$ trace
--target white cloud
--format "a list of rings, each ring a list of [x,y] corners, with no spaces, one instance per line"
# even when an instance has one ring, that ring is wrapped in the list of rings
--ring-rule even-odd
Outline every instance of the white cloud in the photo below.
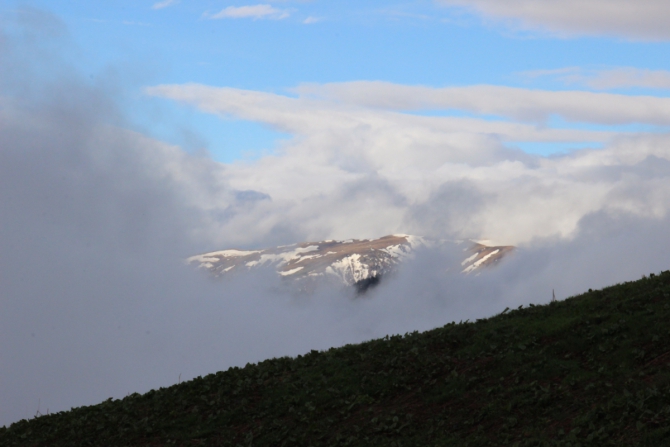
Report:
[[[324,130],[350,126],[353,121],[369,121],[400,122],[450,132],[488,133],[507,141],[604,141],[613,135],[607,132],[564,129],[556,129],[506,121],[492,121],[475,118],[453,117],[431,117],[401,114],[395,111],[409,109],[436,108],[464,109],[485,113],[499,112],[503,116],[525,116],[514,108],[509,110],[502,107],[485,105],[486,98],[493,97],[495,103],[507,104],[509,96],[515,96],[518,108],[533,114],[531,121],[539,121],[538,117],[557,113],[548,103],[544,109],[524,104],[520,94],[514,91],[501,99],[496,98],[502,94],[490,85],[491,91],[485,90],[468,92],[465,87],[465,101],[456,93],[454,101],[450,101],[449,94],[441,96],[442,89],[418,88],[378,83],[349,83],[303,86],[293,90],[304,93],[299,99],[274,94],[229,88],[215,88],[196,84],[159,86],[147,89],[149,94],[166,97],[195,105],[210,113],[227,114],[245,119],[264,122],[284,131],[299,134],[309,133],[314,129]],[[375,91],[376,84],[380,84],[380,91]],[[392,89],[397,89],[397,95],[393,95]],[[358,91],[366,93],[356,97]],[[316,97],[316,92],[325,94]]]
[[[549,91],[485,85],[462,87],[434,88],[415,86],[405,86],[382,82],[351,82],[320,85],[304,85],[294,89],[300,94],[368,107],[399,110],[442,109],[464,110],[475,113],[497,115],[530,122],[542,122],[552,115],[558,115],[567,120],[603,124],[644,123],[662,125],[670,125],[670,98],[662,98],[650,96],[631,96],[615,94],[578,91]]]
[[[317,23],[323,21],[323,18],[310,16],[305,19],[304,19],[302,23],[305,24],[312,24]]]
[[[152,9],[159,10],[157,9],[162,9],[176,4],[179,3],[179,0],[165,0],[157,2],[152,6]]]
[[[670,3],[664,0],[592,0],[587,2],[579,0],[508,0],[504,1],[494,0],[435,0],[439,4],[464,8],[481,15],[488,19],[501,20],[516,28],[543,31],[564,36],[585,35],[600,35],[617,36],[631,39],[654,40],[670,40],[670,29],[666,26],[670,18]]]
[[[257,4],[259,5],[238,6],[240,7],[231,6],[227,7],[215,14],[207,15],[208,18],[213,19],[223,19],[230,18],[235,19],[244,18],[263,19],[265,18],[278,20],[288,18],[291,14],[286,10],[279,9],[267,4]]]
[[[657,177],[648,173],[653,167],[670,165],[670,134],[630,134],[554,128],[511,121],[492,121],[474,118],[420,116],[404,113],[397,110],[440,105],[525,119],[561,114],[569,118],[582,118],[589,122],[626,122],[631,119],[653,122],[668,122],[668,104],[657,98],[570,92],[565,96],[550,92],[488,86],[447,89],[416,88],[389,84],[355,83],[350,84],[300,87],[301,97],[294,98],[268,93],[194,85],[161,86],[148,89],[149,93],[197,106],[203,111],[259,122],[294,135],[277,153],[254,162],[230,165],[227,177],[234,188],[258,190],[273,197],[261,215],[240,220],[233,233],[259,226],[270,227],[286,220],[308,238],[371,237],[400,231],[437,236],[487,238],[507,243],[522,244],[539,237],[572,237],[584,217],[596,212],[627,213],[648,218],[662,218],[670,209],[670,172]],[[581,150],[561,157],[543,158],[508,149],[516,141],[591,141],[604,143],[605,149]],[[413,207],[430,204],[455,188],[464,201],[481,204],[450,216],[450,206],[435,206],[441,218],[418,219]]]
[[[583,85],[596,90],[604,90],[637,87],[653,89],[670,89],[670,71],[662,70],[658,70],[640,69],[632,67],[621,67],[609,69],[594,70],[590,69],[583,69],[579,67],[568,67],[564,68],[551,70],[538,70],[522,73],[522,75],[531,78],[535,78],[544,76],[554,78],[567,84]]]

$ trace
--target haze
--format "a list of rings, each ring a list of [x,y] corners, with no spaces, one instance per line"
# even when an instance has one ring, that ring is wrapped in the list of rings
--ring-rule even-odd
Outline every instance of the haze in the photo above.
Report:
[[[582,10],[570,0],[493,2],[476,0],[390,3],[380,2],[277,1],[259,4],[229,1],[0,2],[0,424],[152,389],[250,362],[489,316],[523,304],[548,302],[554,289],[558,299],[670,268],[670,110],[667,24],[670,12],[665,2],[599,1]],[[350,290],[322,288],[310,296],[291,294],[272,271],[215,282],[184,264],[189,255],[225,248],[254,248],[325,239],[374,238],[396,232],[450,240],[477,239],[519,246],[518,252],[497,268],[474,277],[448,267],[459,261],[453,252],[423,250],[397,274],[360,300]]]

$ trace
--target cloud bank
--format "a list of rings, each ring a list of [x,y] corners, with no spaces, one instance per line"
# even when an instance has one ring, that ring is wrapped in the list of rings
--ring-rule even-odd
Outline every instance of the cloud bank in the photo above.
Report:
[[[267,93],[194,85],[179,85],[151,87],[147,92],[193,105],[204,111],[259,122],[296,136],[273,155],[252,163],[239,163],[229,166],[228,177],[235,188],[259,190],[273,198],[269,207],[282,207],[282,216],[296,223],[309,238],[369,237],[396,232],[413,233],[439,237],[491,239],[501,244],[526,244],[539,237],[572,237],[582,218],[596,212],[625,213],[657,219],[667,215],[667,180],[662,176],[649,176],[646,170],[665,162],[670,157],[669,136],[664,132],[638,133],[550,127],[547,123],[552,115],[589,124],[667,123],[670,104],[663,98],[579,92],[553,92],[493,86],[482,86],[436,89],[371,82],[299,86],[297,98]],[[604,143],[605,149],[584,149],[551,158],[532,156],[514,148],[514,142],[582,142]],[[405,111],[419,108],[463,110],[500,117],[493,120],[482,117],[426,116]],[[452,217],[436,219],[416,218],[416,211],[445,196],[455,201],[452,207],[446,201],[443,213]]]

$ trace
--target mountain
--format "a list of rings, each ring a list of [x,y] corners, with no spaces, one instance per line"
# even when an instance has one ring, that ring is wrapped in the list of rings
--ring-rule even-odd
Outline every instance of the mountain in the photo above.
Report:
[[[172,386],[94,405],[20,421],[0,430],[0,446],[238,446],[272,447],[279,446],[471,446],[475,447],[604,446],[658,447],[670,445],[670,334],[667,323],[670,316],[670,271],[544,305],[531,305],[472,322],[450,323],[429,332],[390,336],[355,345],[310,352],[296,358],[283,357],[222,371]]]
[[[281,277],[307,283],[320,280],[329,280],[355,287],[362,291],[375,284],[383,277],[396,271],[401,263],[412,256],[419,248],[432,246],[441,243],[417,236],[398,234],[374,239],[335,241],[307,242],[259,250],[246,250],[230,249],[211,252],[189,257],[187,262],[208,270],[215,276],[219,277],[261,267],[274,267]],[[495,265],[515,249],[511,246],[488,246],[481,243],[468,242],[468,246],[462,251],[464,259],[461,264],[463,273],[471,273],[484,267]]]

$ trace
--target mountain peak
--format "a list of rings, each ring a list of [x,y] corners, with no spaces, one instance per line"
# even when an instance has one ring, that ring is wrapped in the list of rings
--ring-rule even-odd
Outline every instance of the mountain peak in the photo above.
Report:
[[[284,278],[302,281],[310,279],[330,279],[351,286],[356,286],[361,292],[378,282],[380,278],[395,271],[402,262],[413,254],[418,248],[431,246],[437,243],[418,236],[403,234],[394,234],[375,239],[326,240],[318,242],[306,242],[258,250],[247,250],[229,249],[205,253],[187,258],[187,262],[208,270],[215,276],[219,277],[264,266],[274,267],[279,275]],[[471,273],[484,267],[496,264],[504,257],[515,249],[511,246],[487,246],[477,242],[471,242],[471,246],[465,250],[467,258],[462,261],[463,273]]]

